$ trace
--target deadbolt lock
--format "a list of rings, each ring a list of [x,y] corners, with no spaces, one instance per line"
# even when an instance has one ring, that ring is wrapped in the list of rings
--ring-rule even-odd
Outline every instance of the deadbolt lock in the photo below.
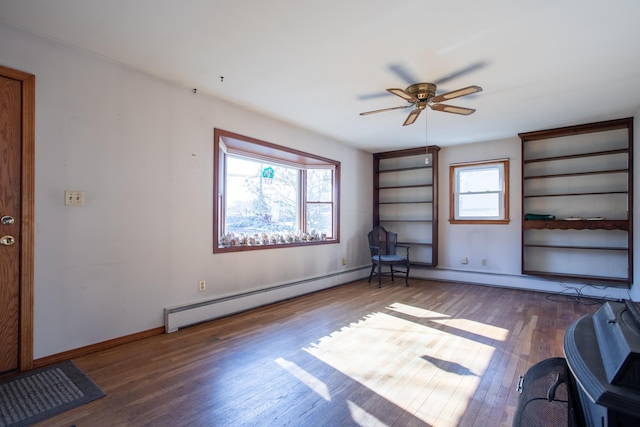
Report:
[[[1,245],[10,246],[14,244],[15,243],[15,239],[14,237],[9,235],[5,235],[5,236],[0,237],[0,243]]]

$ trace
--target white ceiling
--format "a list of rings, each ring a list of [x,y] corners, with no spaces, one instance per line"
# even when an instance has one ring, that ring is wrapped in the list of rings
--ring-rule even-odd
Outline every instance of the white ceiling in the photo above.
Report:
[[[449,104],[478,109],[474,115],[466,116],[428,111],[428,143],[442,146],[514,137],[517,133],[631,116],[640,111],[640,0],[470,0],[462,1],[398,0],[49,0],[0,0],[0,20],[110,59],[198,93],[212,95],[293,124],[326,135],[371,152],[419,146],[425,143],[425,113],[412,126],[401,126],[410,108],[359,117],[359,112],[405,105],[406,101],[385,92],[385,88],[404,88],[414,82],[438,82],[438,94],[474,84],[483,87],[483,93],[451,100]]]

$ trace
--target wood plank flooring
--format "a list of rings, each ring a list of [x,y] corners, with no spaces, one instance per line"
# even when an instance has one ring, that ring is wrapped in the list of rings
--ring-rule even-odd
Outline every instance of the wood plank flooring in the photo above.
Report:
[[[518,395],[515,388],[519,376],[535,363],[551,356],[563,356],[562,343],[565,329],[582,315],[593,313],[601,306],[566,300],[558,302],[547,299],[545,293],[412,279],[410,288],[401,281],[385,281],[382,288],[360,281],[199,325],[170,334],[156,336],[78,358],[73,361],[106,392],[108,396],[39,424],[50,426],[344,426],[511,426]]]

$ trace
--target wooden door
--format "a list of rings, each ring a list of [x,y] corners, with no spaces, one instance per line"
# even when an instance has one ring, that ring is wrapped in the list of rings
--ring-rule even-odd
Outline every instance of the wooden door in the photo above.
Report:
[[[32,75],[0,67],[0,350],[0,373],[31,368],[33,361],[32,351],[33,327],[32,315],[33,267],[33,110],[34,79]]]

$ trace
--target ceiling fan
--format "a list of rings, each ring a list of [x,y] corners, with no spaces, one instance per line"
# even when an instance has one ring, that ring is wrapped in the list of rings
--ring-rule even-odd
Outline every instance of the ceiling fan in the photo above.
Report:
[[[424,109],[428,107],[434,110],[439,111],[463,115],[469,115],[475,112],[475,109],[453,106],[445,104],[440,104],[440,102],[483,91],[482,88],[474,85],[463,88],[442,94],[436,96],[436,85],[432,83],[418,83],[411,85],[405,89],[393,88],[387,89],[387,91],[402,98],[410,103],[409,105],[382,109],[360,113],[362,116],[381,112],[407,108],[415,106],[415,109],[410,112],[403,125],[404,126],[413,124]]]

